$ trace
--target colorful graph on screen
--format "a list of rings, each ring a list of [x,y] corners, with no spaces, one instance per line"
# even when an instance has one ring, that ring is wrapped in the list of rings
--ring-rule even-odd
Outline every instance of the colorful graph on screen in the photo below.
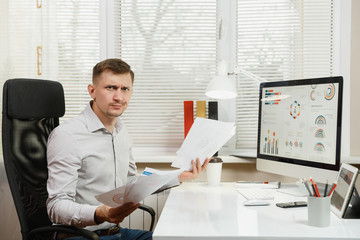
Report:
[[[334,97],[335,93],[335,85],[333,84],[329,84],[325,90],[325,94],[324,92],[325,98],[326,100],[330,100]]]
[[[269,136],[265,137],[265,141],[264,145],[263,150],[264,153],[277,154],[279,153],[279,138],[275,138],[276,133],[274,132],[272,132],[272,137],[270,137],[270,130],[268,130],[268,135]]]
[[[293,140],[286,139],[285,142],[285,148],[286,146],[288,151],[292,151],[297,149],[301,150],[302,146],[303,148],[303,143],[302,141],[297,139]]]
[[[295,119],[300,116],[300,103],[299,103],[295,100],[290,106],[290,116],[291,116]]]
[[[310,99],[313,101],[317,100],[316,99],[316,93],[313,89],[310,93]]]
[[[323,129],[318,129],[315,134],[315,137],[318,138],[324,138],[325,137],[325,133]]]
[[[325,152],[325,148],[323,144],[319,142],[315,144],[314,150],[318,152]]]
[[[319,115],[315,120],[315,124],[318,125],[326,125],[326,119],[323,115]]]
[[[281,94],[281,92],[274,92],[274,90],[272,89],[268,89],[270,90],[265,90],[265,97],[266,99],[265,104],[268,105],[278,105],[281,100],[279,97]]]

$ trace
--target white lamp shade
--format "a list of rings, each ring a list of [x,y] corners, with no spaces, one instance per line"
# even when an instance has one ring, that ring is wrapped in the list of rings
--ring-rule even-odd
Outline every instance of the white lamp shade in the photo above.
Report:
[[[220,99],[228,99],[235,98],[237,95],[236,86],[234,82],[231,78],[226,75],[218,75],[213,78],[208,85],[206,89],[206,95],[211,98]]]

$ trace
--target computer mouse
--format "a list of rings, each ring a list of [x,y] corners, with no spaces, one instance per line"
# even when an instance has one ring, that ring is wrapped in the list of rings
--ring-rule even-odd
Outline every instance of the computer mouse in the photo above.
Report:
[[[249,199],[251,200],[247,200],[242,204],[245,206],[265,206],[270,205],[270,203],[266,201],[258,199]]]

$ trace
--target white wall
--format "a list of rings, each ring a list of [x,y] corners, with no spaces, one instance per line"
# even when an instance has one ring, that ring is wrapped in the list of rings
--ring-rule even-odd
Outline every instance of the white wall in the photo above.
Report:
[[[360,88],[360,13],[360,1],[356,0],[353,0],[351,8],[351,17],[352,21],[351,28],[351,42],[350,46],[351,51],[350,62],[350,70],[351,84],[350,97],[351,101],[350,106],[350,130],[351,128],[350,137],[350,156],[360,156],[360,96],[359,92]]]
[[[21,239],[20,226],[18,220],[17,215],[11,195],[8,183],[6,176],[2,157],[0,159],[0,239],[17,240]]]

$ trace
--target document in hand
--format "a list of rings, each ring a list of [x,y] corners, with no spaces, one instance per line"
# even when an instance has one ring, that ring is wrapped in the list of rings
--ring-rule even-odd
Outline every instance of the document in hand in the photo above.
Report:
[[[191,159],[195,161],[198,157],[202,165],[206,158],[213,156],[217,152],[235,133],[235,127],[234,123],[230,122],[224,122],[210,119],[200,118],[196,118],[183,143],[179,150],[177,151],[177,155],[171,166],[173,167],[182,168],[183,170],[192,171]]]
[[[137,203],[141,201],[159,189],[165,186],[171,185],[172,186],[178,183],[177,176],[184,170],[165,171],[161,171],[149,168],[145,168],[144,173],[137,178],[136,182],[126,184],[126,185],[96,196],[95,197],[98,201],[108,206],[112,207],[116,207],[120,206],[125,203],[130,202]]]

